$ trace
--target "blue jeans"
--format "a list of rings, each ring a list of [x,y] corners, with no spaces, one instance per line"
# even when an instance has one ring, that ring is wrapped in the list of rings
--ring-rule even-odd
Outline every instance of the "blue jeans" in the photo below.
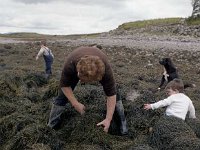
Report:
[[[49,75],[52,74],[51,65],[52,67],[53,61],[53,57],[50,55],[43,55],[45,62],[46,69],[45,67],[45,73]]]

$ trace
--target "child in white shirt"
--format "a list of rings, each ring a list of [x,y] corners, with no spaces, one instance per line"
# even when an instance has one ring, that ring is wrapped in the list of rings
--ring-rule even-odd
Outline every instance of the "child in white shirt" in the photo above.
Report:
[[[158,108],[167,106],[166,111],[167,112],[165,112],[167,116],[172,116],[185,120],[185,118],[187,114],[188,111],[189,113],[189,118],[196,118],[195,113],[195,109],[192,102],[189,97],[182,93],[184,89],[184,85],[181,79],[174,79],[168,83],[165,89],[166,90],[166,94],[170,96],[165,99],[152,104],[144,104],[144,109],[147,110],[151,109],[153,110]]]

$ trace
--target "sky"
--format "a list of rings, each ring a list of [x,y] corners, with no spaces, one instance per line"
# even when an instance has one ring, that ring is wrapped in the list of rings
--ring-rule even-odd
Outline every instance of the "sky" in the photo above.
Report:
[[[87,34],[92,33],[107,32],[111,30],[116,29],[120,25],[127,22],[131,22],[141,20],[162,18],[177,17],[189,17],[192,13],[192,9],[191,0],[0,0],[0,33],[25,32],[33,32],[43,34],[59,35],[80,34]]]

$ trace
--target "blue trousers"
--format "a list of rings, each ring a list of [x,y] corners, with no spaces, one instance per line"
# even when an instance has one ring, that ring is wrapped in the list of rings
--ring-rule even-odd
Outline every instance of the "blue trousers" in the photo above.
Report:
[[[51,65],[52,67],[53,61],[53,57],[50,55],[43,55],[45,62],[46,69],[45,67],[45,73],[49,75],[52,74]]]

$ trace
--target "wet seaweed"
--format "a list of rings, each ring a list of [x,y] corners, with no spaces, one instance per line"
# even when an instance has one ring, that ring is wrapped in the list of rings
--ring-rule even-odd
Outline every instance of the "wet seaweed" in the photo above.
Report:
[[[200,138],[200,120],[199,119],[195,119],[189,118],[186,120],[186,122],[192,129],[195,133],[198,138]]]
[[[168,150],[173,150],[171,149],[176,150],[199,150],[200,148],[200,139],[196,138],[191,138],[187,136],[183,137],[184,136],[176,138],[169,144],[169,146],[165,149]]]
[[[157,122],[153,128],[152,132],[149,137],[149,144],[158,148],[159,149],[166,149],[168,146],[174,139],[182,137],[187,136],[187,138],[195,138],[196,136],[192,129],[182,120],[178,118],[172,117],[170,117],[164,116]]]
[[[166,97],[163,89],[157,90],[163,70],[158,63],[159,58],[164,57],[171,57],[177,65],[181,78],[189,82],[195,82],[197,87],[188,89],[185,91],[193,101],[196,109],[197,119],[199,119],[199,99],[200,93],[198,89],[200,81],[198,75],[199,66],[198,59],[200,53],[187,51],[176,51],[168,49],[161,50],[156,48],[152,51],[139,48],[120,46],[103,46],[103,50],[108,56],[113,69],[121,99],[124,105],[125,113],[128,125],[129,134],[125,136],[119,136],[119,124],[118,117],[114,115],[110,128],[108,133],[103,132],[103,127],[97,127],[96,124],[104,119],[106,114],[106,97],[103,91],[102,86],[98,83],[87,84],[83,85],[79,83],[75,89],[74,93],[77,99],[86,106],[86,113],[82,116],[69,104],[67,104],[66,111],[62,116],[63,121],[57,130],[50,129],[47,125],[52,101],[57,95],[59,90],[59,80],[64,59],[74,48],[81,44],[73,44],[70,41],[66,42],[53,42],[49,45],[55,52],[55,62],[53,65],[53,74],[50,80],[46,80],[43,73],[44,69],[43,63],[35,63],[36,48],[38,49],[37,43],[27,44],[10,44],[11,49],[5,49],[4,45],[0,44],[1,54],[1,61],[0,100],[0,149],[35,149],[47,150],[51,149],[56,150],[65,149],[80,150],[84,149],[93,150],[97,150],[146,149],[192,149],[199,148],[199,124],[198,120],[186,120],[186,122],[175,118],[171,119],[162,119],[165,109],[151,110],[147,111],[143,109],[144,103],[150,103],[155,102]],[[87,45],[89,43],[82,42],[80,43]],[[15,59],[20,56],[20,60]]]

